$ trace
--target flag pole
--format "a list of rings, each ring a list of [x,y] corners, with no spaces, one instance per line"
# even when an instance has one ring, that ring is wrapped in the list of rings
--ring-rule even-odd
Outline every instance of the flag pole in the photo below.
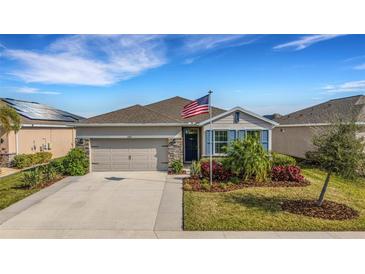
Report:
[[[212,99],[212,93],[214,93],[210,90],[208,91],[209,97],[209,108],[210,126],[210,169],[209,167],[210,173],[210,183],[212,186],[213,179],[212,162],[213,146],[213,139],[212,122],[212,103],[211,105]]]

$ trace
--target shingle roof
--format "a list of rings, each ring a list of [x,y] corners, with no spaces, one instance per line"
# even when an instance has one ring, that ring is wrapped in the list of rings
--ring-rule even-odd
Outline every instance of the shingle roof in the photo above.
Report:
[[[104,114],[92,117],[81,122],[84,123],[177,123],[180,122],[167,116],[140,105],[134,105],[129,107]]]
[[[139,105],[136,105],[93,117],[82,121],[84,123],[177,123],[200,122],[209,119],[209,114],[204,114],[186,119],[182,119],[180,114],[183,107],[191,101],[191,100],[176,96],[165,100],[143,106]],[[213,107],[212,115],[215,116],[221,113],[225,112],[225,110]]]
[[[193,101],[191,100],[177,96],[171,98],[154,103],[145,106],[148,107],[148,108],[158,112],[163,113],[181,122],[201,122],[206,120],[209,119],[209,114],[204,114],[192,117],[185,119],[181,118],[181,112],[184,106]],[[226,112],[227,111],[219,108],[213,107],[212,110],[212,115],[213,117],[220,114],[224,112]]]
[[[291,113],[275,119],[274,120],[279,123],[283,125],[288,124],[302,124],[325,123],[330,123],[335,121],[340,120],[344,122],[348,122],[352,120],[359,122],[365,122],[365,96],[361,95],[357,95],[359,96],[354,96],[330,100],[326,102],[310,107]]]

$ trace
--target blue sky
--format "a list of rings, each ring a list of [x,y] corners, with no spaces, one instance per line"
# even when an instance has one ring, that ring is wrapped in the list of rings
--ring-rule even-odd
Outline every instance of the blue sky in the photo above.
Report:
[[[135,104],[145,104],[178,95],[192,99],[205,95],[209,88],[213,90],[213,105],[228,109],[238,105],[260,114],[268,114],[276,112],[284,114],[331,99],[365,93],[365,35],[0,35],[0,96],[40,102],[88,117]]]

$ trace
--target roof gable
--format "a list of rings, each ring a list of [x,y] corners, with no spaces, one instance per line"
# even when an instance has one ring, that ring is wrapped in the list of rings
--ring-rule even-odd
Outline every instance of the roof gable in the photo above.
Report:
[[[242,112],[250,116],[254,117],[259,120],[263,121],[271,125],[278,125],[278,123],[272,120],[266,118],[260,115],[237,106],[212,118],[212,119],[208,119],[199,123],[199,125],[203,125],[207,124],[212,120],[212,122],[213,122],[222,118],[237,111]]]

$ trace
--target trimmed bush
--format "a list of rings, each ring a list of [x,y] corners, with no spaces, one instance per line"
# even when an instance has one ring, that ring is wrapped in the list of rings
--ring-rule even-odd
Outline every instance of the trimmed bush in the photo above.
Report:
[[[66,156],[63,161],[63,165],[65,170],[65,174],[72,176],[80,176],[85,175],[88,171],[89,165],[89,161],[88,157],[83,149],[77,148],[72,148],[74,149],[70,150]]]
[[[173,173],[176,174],[181,174],[183,170],[183,164],[181,160],[175,160],[171,163],[170,168],[171,168]]]
[[[223,163],[219,162],[215,159],[212,162],[212,167],[213,179],[216,180],[220,180],[225,181],[227,180],[232,176],[231,172],[224,167]],[[208,161],[203,161],[201,164],[201,173],[204,178],[208,178],[209,180],[210,174],[210,162]]]
[[[33,166],[34,165],[45,163],[50,161],[52,157],[52,153],[48,152],[38,152],[34,154],[20,154],[15,156],[12,162],[12,165],[17,168],[21,169]]]
[[[301,169],[297,166],[274,166],[271,172],[271,176],[273,181],[280,181],[299,182],[303,182],[304,178],[301,174]]]
[[[271,153],[272,159],[272,166],[294,166],[297,164],[295,158],[292,157],[287,155],[273,152]]]

